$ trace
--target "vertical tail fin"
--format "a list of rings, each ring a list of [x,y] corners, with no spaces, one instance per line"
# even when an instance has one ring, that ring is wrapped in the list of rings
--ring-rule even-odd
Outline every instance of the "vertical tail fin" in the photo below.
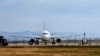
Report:
[[[86,35],[86,34],[84,30],[84,39]]]
[[[45,21],[43,24],[43,30],[46,30]]]

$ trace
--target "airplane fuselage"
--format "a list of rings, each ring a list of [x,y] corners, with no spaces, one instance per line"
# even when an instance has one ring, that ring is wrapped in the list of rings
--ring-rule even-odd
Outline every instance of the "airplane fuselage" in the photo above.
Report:
[[[51,35],[49,31],[43,31],[41,35],[41,37],[42,41],[46,41],[50,40]]]

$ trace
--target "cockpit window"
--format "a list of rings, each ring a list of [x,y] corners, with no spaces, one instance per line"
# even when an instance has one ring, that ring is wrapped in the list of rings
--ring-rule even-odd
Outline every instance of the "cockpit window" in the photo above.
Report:
[[[43,35],[47,35],[49,33],[43,33]]]

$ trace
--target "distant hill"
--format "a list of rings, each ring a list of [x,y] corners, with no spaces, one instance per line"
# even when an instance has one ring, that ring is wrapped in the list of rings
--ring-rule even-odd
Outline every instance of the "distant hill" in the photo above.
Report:
[[[0,35],[5,37],[6,39],[13,40],[17,39],[18,40],[23,40],[23,36],[24,37],[35,37],[36,36],[41,37],[38,35],[35,34],[41,34],[41,32],[34,32],[36,31],[32,32],[34,31],[30,31],[16,32],[12,32],[12,33],[0,31]],[[53,37],[60,37],[63,39],[68,39],[68,36],[72,36],[74,37],[69,37],[69,39],[75,39],[74,35],[80,35],[82,36],[78,36],[77,39],[82,39],[83,35],[83,33],[77,33],[69,32],[65,33],[59,32],[51,32],[54,33]],[[90,37],[92,39],[96,39],[97,37],[100,38],[100,34],[98,33],[87,33],[86,36],[89,40]],[[12,36],[22,36],[20,37],[10,37]],[[24,38],[24,39],[29,40],[31,38]],[[62,38],[63,36],[64,38]]]

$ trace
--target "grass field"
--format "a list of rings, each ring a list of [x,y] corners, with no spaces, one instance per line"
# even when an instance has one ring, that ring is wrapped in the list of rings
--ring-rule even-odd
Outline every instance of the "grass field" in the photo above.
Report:
[[[23,47],[25,48],[21,47],[22,48],[16,47],[18,48],[14,47],[8,47],[4,48],[6,47],[1,47],[0,50],[0,56],[100,56],[100,48],[98,47],[47,47],[43,46],[45,47]]]

